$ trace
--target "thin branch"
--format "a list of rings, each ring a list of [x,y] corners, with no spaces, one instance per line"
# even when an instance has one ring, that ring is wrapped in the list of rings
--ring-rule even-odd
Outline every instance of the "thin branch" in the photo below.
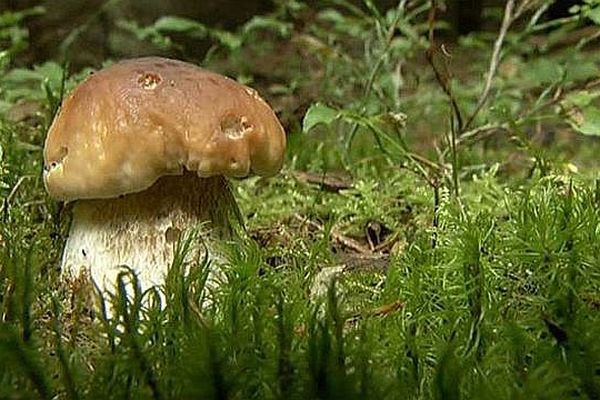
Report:
[[[363,112],[374,85],[375,80],[380,69],[389,56],[389,52],[392,46],[395,32],[401,19],[404,15],[404,7],[406,7],[406,1],[400,1],[397,8],[395,18],[391,24],[390,24],[386,33],[383,50],[376,62],[371,71],[363,92],[362,99],[363,99],[360,108],[360,112]],[[346,151],[347,153],[350,149],[360,125],[355,123],[351,129],[346,145]]]
[[[457,138],[456,145],[458,146],[462,145],[466,143],[473,143],[485,138],[494,133],[501,130],[506,130],[509,128],[508,123],[502,123],[498,124],[488,124],[480,126],[468,131],[464,132],[461,136]]]
[[[2,213],[7,210],[10,204],[10,203],[18,191],[25,181],[25,180],[33,178],[35,176],[29,175],[24,175],[26,176],[21,176],[11,190],[11,191],[0,206],[0,213]]]
[[[458,125],[459,131],[462,131],[463,125],[463,120],[460,108],[453,94],[451,86],[451,81],[446,70],[446,74],[438,68],[435,62],[435,56],[438,52],[438,47],[435,40],[434,30],[435,26],[437,5],[435,0],[432,0],[428,18],[429,31],[428,33],[429,47],[425,53],[428,62],[432,68],[436,79],[442,89],[447,96],[449,98],[453,113]]]
[[[371,250],[354,239],[346,236],[341,233],[336,229],[333,226],[330,231],[331,239],[345,247],[354,251],[360,254],[370,254],[374,253]],[[306,224],[315,229],[322,232],[325,232],[325,227],[321,224],[308,218],[296,213],[292,216],[301,223]]]
[[[527,27],[525,31],[528,32],[535,28],[538,24],[538,22],[540,19],[546,12],[552,3],[548,2],[539,7],[535,12],[534,12],[527,25]]]
[[[523,0],[519,5],[513,16],[513,21],[519,18],[526,12],[530,9],[537,5],[538,5],[538,3],[545,1],[543,0]]]
[[[509,28],[519,14],[515,13],[514,14],[515,0],[508,0],[505,7],[503,21],[498,36],[495,41],[492,56],[486,78],[484,89],[480,96],[475,109],[467,121],[462,130],[468,129],[487,101],[490,94],[494,78],[499,66],[502,47]],[[519,12],[523,11],[528,2],[524,1],[519,8]]]
[[[510,123],[506,122],[500,123],[491,123],[480,126],[464,132],[457,138],[457,146],[463,145],[467,143],[472,143],[484,139],[497,132],[502,131],[508,131],[511,126],[518,126],[522,124],[539,111],[558,104],[569,94],[581,90],[590,90],[600,88],[600,78],[594,80],[585,82],[580,84],[570,85],[563,87],[558,87],[554,89],[554,93],[546,101],[542,101],[543,96],[540,96],[533,107],[529,108]]]

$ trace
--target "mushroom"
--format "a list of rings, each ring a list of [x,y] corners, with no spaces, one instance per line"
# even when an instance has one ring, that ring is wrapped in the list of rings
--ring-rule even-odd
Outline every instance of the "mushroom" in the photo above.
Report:
[[[109,289],[125,264],[136,272],[143,289],[162,284],[174,256],[176,243],[183,233],[201,224],[207,224],[211,232],[203,239],[214,257],[211,243],[231,235],[231,219],[238,209],[226,177],[243,178],[253,173],[263,176],[273,175],[281,168],[285,146],[285,133],[275,114],[257,92],[230,79],[181,61],[155,57],[148,57],[123,61],[92,74],[69,94],[50,127],[44,147],[44,182],[47,190],[54,199],[72,203],[72,220],[61,261],[62,271],[70,280],[89,275],[100,288]],[[197,245],[195,252],[204,247]]]

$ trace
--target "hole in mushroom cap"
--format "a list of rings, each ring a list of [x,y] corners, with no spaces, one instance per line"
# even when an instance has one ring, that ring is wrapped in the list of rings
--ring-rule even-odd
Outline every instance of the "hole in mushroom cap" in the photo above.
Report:
[[[165,232],[165,239],[167,243],[173,243],[177,242],[180,238],[182,233],[180,229],[173,227],[169,227]]]
[[[229,139],[239,139],[243,137],[247,132],[252,131],[253,127],[248,121],[246,117],[242,116],[227,115],[221,120],[220,125],[221,130]]]
[[[50,161],[48,162],[44,165],[44,169],[48,171],[55,168],[60,164],[61,164],[68,153],[68,149],[66,146],[62,146],[59,151],[57,155],[58,156],[54,161]]]
[[[146,90],[153,90],[162,82],[162,78],[158,74],[150,72],[146,72],[139,76],[137,81],[140,86],[141,87]]]

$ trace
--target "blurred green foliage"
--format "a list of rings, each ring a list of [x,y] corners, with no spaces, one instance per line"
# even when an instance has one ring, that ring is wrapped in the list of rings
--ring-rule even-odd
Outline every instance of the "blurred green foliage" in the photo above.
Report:
[[[158,51],[185,56],[190,42],[209,41],[209,52],[194,61],[256,87],[269,99],[288,129],[289,150],[281,177],[236,182],[233,188],[248,225],[242,242],[222,244],[226,260],[224,283],[214,291],[205,287],[210,262],[183,257],[194,233],[183,237],[164,286],[141,292],[133,269],[124,268],[113,292],[98,310],[86,309],[79,298],[71,298],[57,268],[69,221],[64,209],[45,194],[41,177],[44,134],[63,97],[92,70],[71,71],[61,56],[28,68],[14,65],[28,42],[23,19],[37,17],[42,9],[0,14],[0,209],[0,398],[161,398],[478,399],[597,399],[600,395],[600,281],[598,147],[598,58],[594,36],[571,37],[588,22],[595,30],[597,1],[587,1],[561,22],[543,20],[548,1],[537,2],[508,29],[485,106],[475,112],[485,87],[496,34],[481,31],[441,47],[447,25],[431,18],[430,2],[401,1],[383,12],[368,0],[360,4],[337,0],[313,4],[296,1],[278,2],[271,14],[255,16],[235,30],[224,30],[181,16],[164,16],[151,23],[124,19],[115,22],[136,43],[146,42]],[[333,271],[321,296],[314,287],[327,271]],[[470,126],[460,130],[458,115],[474,117]],[[492,10],[501,24],[502,9]]]
[[[23,21],[25,18],[43,14],[46,10],[41,7],[36,7],[18,12],[5,11],[0,14],[0,72],[4,72],[14,57],[27,48],[29,38],[27,29],[23,28]]]

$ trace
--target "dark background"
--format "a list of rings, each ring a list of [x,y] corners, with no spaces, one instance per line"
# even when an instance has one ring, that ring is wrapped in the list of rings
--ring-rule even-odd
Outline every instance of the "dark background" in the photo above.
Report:
[[[85,27],[77,38],[77,49],[70,58],[71,65],[78,67],[88,65],[96,65],[107,58],[116,58],[156,53],[156,49],[140,43],[129,43],[119,34],[114,22],[120,19],[136,21],[142,26],[150,24],[161,16],[172,15],[190,18],[211,26],[226,29],[233,29],[254,15],[267,13],[275,8],[274,2],[267,0],[206,0],[200,1],[178,0],[124,0],[118,1],[92,0],[0,0],[0,11],[11,10],[20,10],[40,5],[46,8],[46,14],[27,20],[30,37],[30,46],[19,62],[25,65],[30,65],[42,60],[50,59],[57,54],[57,49],[67,36],[75,30]],[[486,7],[498,7],[504,4],[504,0],[448,0],[443,17],[449,22],[455,34],[462,35],[482,29],[484,25],[484,11]],[[546,15],[550,19],[568,15],[568,9],[581,1],[575,0],[556,0]],[[396,0],[373,0],[380,9],[384,10],[397,4]],[[194,43],[196,56],[200,56],[207,50],[209,43]],[[308,0],[314,5],[327,3],[322,1]],[[358,6],[362,5],[361,0],[351,0]]]

